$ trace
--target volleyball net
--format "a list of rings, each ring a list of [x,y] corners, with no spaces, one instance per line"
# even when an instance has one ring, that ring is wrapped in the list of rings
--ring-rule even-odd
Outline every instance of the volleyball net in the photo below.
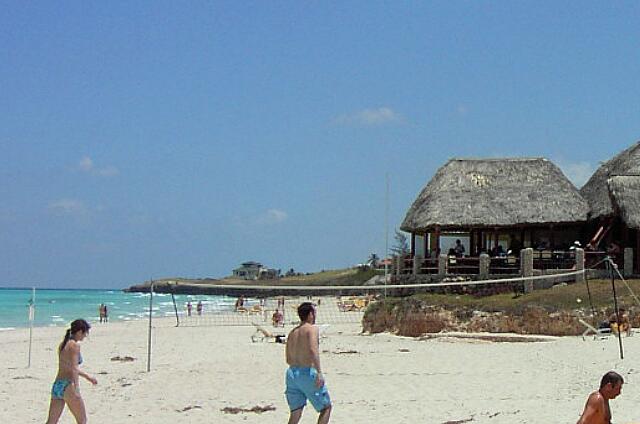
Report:
[[[173,304],[172,311],[165,309],[164,316],[175,316],[177,326],[191,327],[206,326],[266,326],[275,327],[294,325],[299,322],[297,307],[304,302],[311,302],[315,304],[317,313],[316,322],[320,324],[360,324],[368,306],[387,297],[404,297],[422,293],[463,294],[482,296],[504,293],[522,294],[527,290],[526,286],[533,288],[550,287],[558,283],[575,281],[578,276],[584,274],[584,270],[528,277],[518,277],[488,280],[459,280],[428,283],[326,286],[211,285],[211,289],[222,290],[237,294],[243,292],[248,294],[235,296],[193,295],[171,295]],[[162,302],[166,307],[169,303],[165,297]]]
[[[176,321],[178,326],[249,326],[254,325],[280,327],[297,324],[299,320],[297,313],[298,306],[304,302],[312,302],[316,307],[317,314],[316,319],[318,323],[336,324],[341,323],[359,323],[362,319],[364,311],[370,302],[374,299],[373,295],[365,296],[289,296],[262,297],[196,296],[177,297],[176,314]]]

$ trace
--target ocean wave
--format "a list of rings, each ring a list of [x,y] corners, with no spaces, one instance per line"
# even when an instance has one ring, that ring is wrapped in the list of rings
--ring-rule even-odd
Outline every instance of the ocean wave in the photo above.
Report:
[[[7,331],[14,330],[17,328],[13,327],[0,327],[0,331]]]

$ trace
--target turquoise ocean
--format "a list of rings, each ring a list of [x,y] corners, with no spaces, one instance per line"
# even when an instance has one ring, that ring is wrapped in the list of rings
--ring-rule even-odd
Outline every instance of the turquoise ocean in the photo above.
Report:
[[[99,322],[98,309],[99,305],[103,303],[108,307],[110,321],[123,321],[139,319],[148,317],[149,302],[149,293],[126,293],[120,290],[52,289],[36,289],[35,296],[35,313],[34,326],[68,326],[71,321],[78,318],[84,318],[91,322]],[[29,305],[32,295],[32,289],[0,288],[0,331],[29,326]],[[236,298],[222,296],[182,295],[175,295],[176,302],[179,314],[183,314],[187,301],[195,302],[202,301],[205,306],[209,305],[208,310],[232,310]],[[162,294],[154,293],[153,312],[153,317],[175,317],[174,305],[170,294]]]

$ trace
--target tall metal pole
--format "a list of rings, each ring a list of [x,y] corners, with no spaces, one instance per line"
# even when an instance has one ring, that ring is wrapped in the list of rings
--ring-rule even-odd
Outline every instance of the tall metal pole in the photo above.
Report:
[[[389,237],[388,231],[389,209],[389,176],[387,172],[385,175],[386,190],[385,191],[385,252],[384,257],[385,263],[384,296],[386,300],[387,292],[386,287],[388,280],[388,235]]]
[[[30,323],[29,336],[29,341],[28,364],[29,369],[31,364],[32,348],[32,340],[33,328],[33,324],[35,317],[35,286],[32,289],[32,296],[29,305],[29,319]]]
[[[150,294],[149,313],[149,317],[148,340],[148,355],[147,368],[147,372],[150,372],[151,359],[152,337],[152,321],[153,303],[153,299],[154,283],[151,279],[150,288]]]
[[[613,261],[610,257],[607,257],[607,262],[611,280],[613,294],[614,300],[614,308],[616,316],[616,320],[618,336],[620,356],[620,359],[624,359],[622,340],[621,333],[622,335],[621,327],[621,323],[618,306],[617,296],[615,284],[614,267],[615,265]]]

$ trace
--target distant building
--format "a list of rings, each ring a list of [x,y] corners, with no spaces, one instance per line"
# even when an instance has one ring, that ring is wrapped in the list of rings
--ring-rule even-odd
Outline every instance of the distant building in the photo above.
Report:
[[[252,261],[248,261],[241,264],[241,266],[233,270],[233,276],[237,278],[241,278],[247,280],[270,279],[274,279],[279,278],[280,274],[280,270],[265,267],[261,263]]]

